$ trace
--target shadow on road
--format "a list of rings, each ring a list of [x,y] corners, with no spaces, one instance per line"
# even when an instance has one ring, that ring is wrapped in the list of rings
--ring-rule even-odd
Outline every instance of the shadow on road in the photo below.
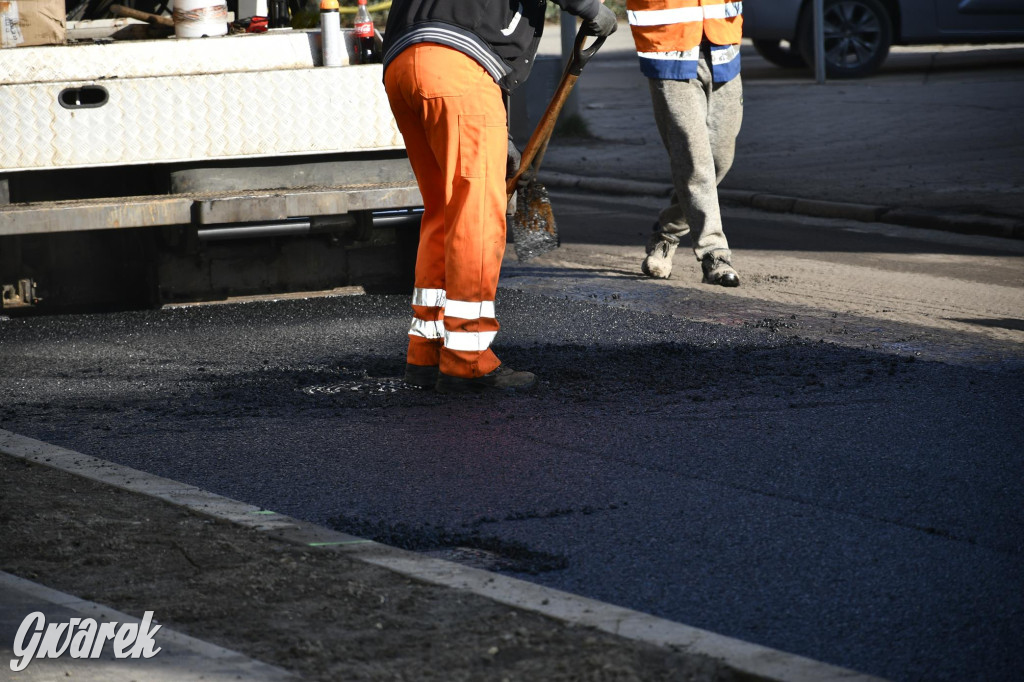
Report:
[[[854,223],[839,227],[824,218],[815,226],[813,218],[773,213],[764,214],[764,218],[732,214],[726,205],[723,219],[727,236],[733,249],[798,252],[817,252],[897,254],[934,254],[964,256],[1009,256],[1020,257],[1024,254],[996,248],[905,236],[871,235],[868,224],[862,230]],[[613,200],[606,195],[574,194],[570,197],[564,193],[552,192],[551,203],[562,242],[566,244],[604,244],[612,246],[636,246],[640,259],[658,213],[656,206],[667,205],[668,200],[648,200],[642,203],[627,195]]]

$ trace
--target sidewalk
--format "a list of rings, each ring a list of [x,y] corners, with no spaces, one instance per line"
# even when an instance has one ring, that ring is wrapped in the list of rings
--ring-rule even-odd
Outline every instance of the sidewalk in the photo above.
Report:
[[[760,208],[1008,237],[1024,237],[1024,108],[1024,46],[895,47],[879,76],[816,85],[810,73],[778,68],[761,59],[748,43],[742,48],[745,112],[734,165],[722,185],[722,199]],[[639,72],[628,26],[622,25],[584,70],[577,87],[583,117],[593,139],[554,138],[547,152],[541,174],[550,186],[573,186],[603,192],[662,194],[670,191],[671,180],[667,156],[656,131],[646,80]],[[541,53],[559,54],[559,31],[550,29],[542,42]]]

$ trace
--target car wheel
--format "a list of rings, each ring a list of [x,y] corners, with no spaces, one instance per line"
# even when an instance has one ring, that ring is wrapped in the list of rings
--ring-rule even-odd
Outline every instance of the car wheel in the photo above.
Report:
[[[778,66],[786,68],[802,68],[806,66],[806,62],[798,50],[792,45],[785,47],[777,40],[753,40],[753,45],[758,54],[768,61]]]
[[[824,33],[826,73],[829,78],[851,78],[862,77],[876,71],[886,59],[892,42],[892,22],[884,5],[878,0],[824,0]],[[813,18],[811,4],[807,3],[802,17],[799,43],[800,51],[807,64],[814,65]]]

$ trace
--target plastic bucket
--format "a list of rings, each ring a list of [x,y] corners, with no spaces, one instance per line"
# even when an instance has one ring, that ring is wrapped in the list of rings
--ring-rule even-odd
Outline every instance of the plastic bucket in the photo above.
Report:
[[[219,0],[174,0],[173,7],[173,18],[176,38],[195,38],[225,35],[228,31],[228,15],[226,2]]]

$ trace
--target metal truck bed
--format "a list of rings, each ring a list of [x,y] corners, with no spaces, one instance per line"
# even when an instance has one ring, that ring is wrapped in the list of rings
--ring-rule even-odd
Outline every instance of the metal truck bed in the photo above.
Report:
[[[388,107],[379,64],[327,68],[319,67],[314,33],[290,31],[282,34],[229,36],[195,40],[151,40],[125,44],[44,46],[4,51],[0,89],[0,172],[181,162],[402,149],[403,143]]]

